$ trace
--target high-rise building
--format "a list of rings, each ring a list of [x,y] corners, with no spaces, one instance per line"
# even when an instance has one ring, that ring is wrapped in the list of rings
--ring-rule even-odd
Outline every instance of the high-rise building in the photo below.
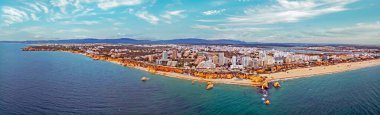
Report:
[[[174,49],[175,50],[172,50],[171,60],[172,59],[177,59],[177,57],[178,51]]]
[[[203,69],[211,69],[216,68],[216,66],[213,62],[212,64],[212,60],[207,60],[209,61],[203,61],[198,64],[196,68]]]
[[[221,66],[225,64],[225,59],[223,51],[222,53],[219,53],[218,56],[219,60],[218,58],[219,63],[217,63]]]
[[[153,55],[149,55],[148,58],[148,59],[149,62],[153,62],[154,60],[154,59]]]
[[[237,65],[237,60],[236,56],[232,56],[231,63],[232,61],[232,65]]]
[[[258,55],[259,59],[262,59],[266,57],[266,52],[264,51],[259,51],[259,57]]]
[[[162,54],[162,60],[167,60],[168,59],[168,55],[167,51],[163,51]]]
[[[260,65],[259,59],[257,58],[253,58],[252,61],[252,67],[254,68],[258,68]]]
[[[195,62],[193,63],[198,64],[203,61],[205,61],[206,57],[204,56],[198,56],[195,61]]]
[[[231,60],[232,64],[231,66],[230,64],[230,69],[242,69],[243,67],[243,65],[237,65],[237,57],[235,56],[233,56]]]
[[[214,64],[218,64],[219,63],[219,59],[217,55],[215,55],[212,57],[212,61]]]
[[[185,50],[183,56],[186,57],[188,57],[190,55],[191,51],[190,50],[186,50],[186,52]]]
[[[265,62],[264,66],[265,65],[271,65],[275,64],[275,60],[274,57],[270,56],[268,56],[264,58]]]
[[[247,67],[249,64],[251,60],[252,59],[248,56],[244,56],[241,61],[241,64],[245,67]]]

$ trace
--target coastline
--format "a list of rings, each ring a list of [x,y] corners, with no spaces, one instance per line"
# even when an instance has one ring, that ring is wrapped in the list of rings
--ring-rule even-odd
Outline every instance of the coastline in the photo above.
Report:
[[[182,79],[194,81],[199,82],[203,82],[208,83],[206,82],[210,81],[217,84],[227,84],[232,85],[249,86],[257,86],[262,84],[256,84],[254,85],[251,80],[243,79],[238,80],[230,79],[207,79],[193,76],[189,75],[172,72],[156,71],[157,72],[151,74],[155,74],[164,76],[169,77]],[[144,71],[150,73],[148,69],[148,68],[141,67],[137,66],[125,66],[127,67]],[[63,52],[77,54],[85,56],[89,58],[94,59],[83,53],[68,51],[60,51]],[[105,61],[124,66],[124,64],[120,62],[111,60],[102,60],[100,61]]]
[[[191,75],[177,73],[171,72],[156,71],[158,72],[153,73],[156,74],[161,75],[169,77],[182,79],[189,80],[193,80],[199,82],[205,82],[210,81],[214,83],[235,85],[248,86],[253,86],[251,80],[241,79],[242,80],[225,79],[206,79],[198,77],[191,76]],[[136,69],[141,70],[147,72],[149,72],[150,71],[146,68],[135,66],[127,66],[127,67]],[[122,63],[115,61],[107,61],[113,63],[120,65],[124,65]],[[103,60],[106,61],[108,60]]]
[[[380,59],[375,59],[371,60],[357,62],[343,63],[341,63],[335,65],[321,66],[305,68],[300,68],[289,70],[285,72],[280,72],[269,74],[262,74],[262,76],[267,76],[272,78],[273,80],[274,81],[285,80],[301,78],[317,76],[321,75],[338,73],[343,72],[355,70],[370,67],[379,66],[380,64]]]
[[[369,67],[378,66],[380,65],[380,59],[375,59],[371,60],[357,62],[341,63],[335,65],[321,66],[305,68],[300,68],[289,70],[286,72],[280,72],[269,74],[260,74],[260,76],[265,76],[269,77],[270,81],[281,81],[300,78],[311,77],[321,75],[331,74],[349,71],[365,68]],[[206,79],[185,74],[170,72],[169,72],[158,71],[153,74],[163,75],[164,76],[182,79],[188,80],[192,80],[200,82],[205,82],[210,81],[214,83],[215,83],[246,86],[254,86],[251,80],[243,79],[239,80],[229,79]],[[128,66],[128,67],[148,72],[150,71],[146,68],[135,66]],[[121,63],[116,61],[104,60],[113,63],[121,65],[124,65]],[[84,54],[80,54],[85,56],[87,56]]]
[[[301,78],[312,77],[322,75],[331,74],[349,71],[376,66],[380,66],[380,59],[373,59],[371,60],[361,61],[357,62],[341,63],[335,65],[321,66],[312,67],[304,68],[300,68],[288,70],[285,72],[278,72],[270,74],[259,74],[260,76],[264,76],[268,77],[270,81],[281,81]],[[238,80],[230,79],[207,79],[193,76],[185,74],[182,74],[173,72],[156,71],[156,72],[151,74],[156,74],[165,76],[170,77],[201,82],[206,82],[210,81],[217,84],[228,84],[232,85],[249,86],[259,86],[262,84],[253,84],[252,80],[242,79]],[[128,67],[144,71],[149,72],[148,68],[141,67],[137,66],[126,66]],[[102,60],[109,62],[120,65],[123,65],[123,63],[117,61],[109,60]],[[62,51],[64,52],[83,55],[90,58],[92,58],[83,53],[74,52],[68,51]]]

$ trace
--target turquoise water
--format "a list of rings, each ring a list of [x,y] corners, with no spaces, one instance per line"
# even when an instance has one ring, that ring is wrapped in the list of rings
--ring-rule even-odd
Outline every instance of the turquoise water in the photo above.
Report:
[[[321,76],[283,81],[281,89],[271,89],[269,95],[272,105],[266,105],[262,104],[261,97],[257,89],[250,87],[217,84],[213,90],[207,91],[204,84],[200,84],[192,85],[190,81],[173,78],[152,74],[138,70],[124,67],[111,63],[103,61],[95,61],[82,55],[60,52],[23,52],[19,49],[27,45],[21,44],[0,44],[0,114],[182,114],[295,114],[380,114],[380,67],[374,67],[341,73]],[[140,79],[143,75],[152,78],[146,82],[141,82]]]

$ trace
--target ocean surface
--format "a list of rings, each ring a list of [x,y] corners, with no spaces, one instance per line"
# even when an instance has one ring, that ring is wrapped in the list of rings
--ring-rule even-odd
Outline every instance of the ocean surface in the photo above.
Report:
[[[380,66],[340,73],[320,76],[282,81],[282,89],[271,89],[269,93],[270,105],[263,105],[262,96],[256,88],[240,86],[217,84],[213,90],[205,90],[205,84],[199,82],[192,86],[191,81],[161,76],[103,61],[96,61],[81,55],[62,52],[24,52],[20,50],[26,44],[0,44],[0,114],[112,114],[177,114],[181,115],[192,114],[319,114],[380,114]],[[140,81],[141,76],[146,76],[152,79],[146,82]]]

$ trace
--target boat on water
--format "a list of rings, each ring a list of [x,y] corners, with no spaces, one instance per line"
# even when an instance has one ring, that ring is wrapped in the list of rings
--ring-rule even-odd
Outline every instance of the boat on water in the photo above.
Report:
[[[146,77],[142,77],[141,80],[142,81],[146,81],[150,79]]]

